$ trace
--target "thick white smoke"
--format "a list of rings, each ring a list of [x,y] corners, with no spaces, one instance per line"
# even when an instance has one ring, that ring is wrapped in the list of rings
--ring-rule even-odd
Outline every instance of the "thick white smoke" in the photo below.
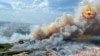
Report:
[[[20,51],[31,50],[34,52],[28,55],[31,56],[42,56],[41,53],[41,52],[45,50],[47,51],[49,50],[47,49],[52,50],[56,52],[56,56],[71,56],[69,55],[73,56],[75,54],[80,52],[81,51],[90,51],[94,49],[95,45],[90,45],[92,44],[85,42],[87,43],[75,42],[66,42],[62,40],[65,39],[70,39],[68,38],[79,40],[94,40],[92,39],[96,40],[94,39],[100,40],[100,24],[99,9],[98,7],[100,7],[99,2],[97,6],[96,4],[97,2],[95,1],[90,3],[89,1],[85,0],[84,0],[77,6],[76,10],[75,15],[73,18],[72,16],[68,14],[64,14],[63,16],[59,17],[53,22],[49,24],[41,26],[37,25],[39,26],[30,27],[31,29],[31,33],[27,36],[25,36],[31,40],[29,41],[24,41],[24,43],[20,44],[20,43],[16,45],[16,44],[9,50],[12,51]],[[82,13],[86,8],[88,4],[92,4],[91,5],[93,9],[97,14],[95,18],[94,19],[89,21],[87,20],[83,17],[82,18]],[[36,51],[33,50],[35,49]],[[21,37],[23,37],[22,35]]]
[[[89,28],[92,29],[91,31],[88,32],[88,34],[90,34],[90,32],[92,32],[94,34],[94,31],[98,31],[100,33],[99,28],[100,28],[100,3],[99,3],[99,0],[94,0],[91,2],[88,1],[88,0],[83,0],[81,3],[79,3],[79,5],[76,7],[75,12],[74,14],[75,16],[73,17],[71,15],[68,14],[65,14],[63,16],[57,18],[55,21],[47,25],[44,25],[44,26],[37,26],[33,29],[33,27],[31,28],[32,30],[31,30],[31,33],[28,36],[25,36],[25,35],[20,35],[18,34],[18,36],[17,35],[13,37],[13,36],[11,37],[12,39],[9,39],[9,40],[5,41],[5,38],[4,41],[1,41],[5,43],[7,43],[11,41],[15,41],[17,39],[18,40],[30,39],[30,40],[34,40],[34,39],[45,39],[45,38],[48,38],[53,35],[54,33],[60,33],[63,36],[64,39],[66,39],[72,36],[76,36],[79,37],[79,35],[84,35],[84,33],[87,33],[87,29],[89,29]],[[88,4],[91,4],[91,5],[94,11],[97,13],[96,16],[93,20],[88,21],[84,19],[84,17],[82,17],[82,13],[85,10]],[[94,31],[92,31],[93,29]],[[95,25],[97,25],[95,26]],[[92,27],[92,26],[94,26]],[[12,39],[14,39],[12,40]],[[0,43],[1,43],[1,42]]]
[[[29,24],[19,23],[14,23],[4,22],[0,22],[1,26],[0,24],[0,43],[3,43],[1,44],[6,43],[11,43],[18,42],[20,40],[26,40],[28,38],[29,39],[27,32],[28,34],[29,32]]]
[[[1,36],[0,35],[1,40],[0,38],[0,43],[4,44],[7,43],[13,43],[17,42],[21,40],[28,40],[28,38],[29,40],[28,35],[24,35],[16,33],[14,33],[11,37]]]
[[[58,32],[62,34],[64,38],[68,38],[70,36],[74,33],[75,34],[74,32],[78,32],[76,31],[80,32],[76,35],[81,35],[79,34],[83,35],[82,34],[84,35],[85,32],[89,32],[86,30],[90,28],[91,30],[89,33],[87,33],[91,35],[90,32],[92,32],[92,30],[94,30],[93,33],[94,34],[94,31],[99,31],[97,32],[99,33],[100,23],[99,24],[100,20],[100,15],[99,17],[100,13],[99,15],[100,9],[100,5],[98,1],[100,0],[97,1],[93,0],[95,1],[89,0],[91,1],[87,0],[83,0],[83,1],[79,3],[80,4],[76,7],[75,11],[75,15],[73,19],[72,16],[68,14],[64,14],[63,16],[57,18],[56,21],[50,24],[45,26],[44,28],[44,26],[36,28],[35,27],[35,31],[31,32],[34,33],[30,35],[32,39],[36,38],[34,39],[39,39],[50,38],[48,37],[55,33],[59,33]],[[82,16],[82,13],[85,9],[86,11],[86,9],[89,4],[91,4],[93,10],[97,13],[95,18],[94,19],[89,21],[87,20]]]

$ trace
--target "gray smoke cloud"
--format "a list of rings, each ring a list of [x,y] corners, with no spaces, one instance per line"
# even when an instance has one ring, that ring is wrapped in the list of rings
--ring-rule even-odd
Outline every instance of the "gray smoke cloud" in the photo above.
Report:
[[[82,0],[84,1],[80,2],[78,6],[76,7],[75,12],[73,17],[69,14],[64,14],[60,17],[59,17],[53,22],[49,24],[46,24],[42,26],[37,25],[39,26],[30,27],[31,29],[30,28],[31,33],[28,35],[16,34],[15,32],[8,40],[8,37],[6,37],[1,36],[1,40],[0,38],[1,41],[2,38],[3,37],[3,39],[0,43],[12,43],[16,42],[20,40],[24,40],[28,39],[33,40],[38,39],[42,40],[40,39],[44,39],[51,38],[49,37],[56,33],[60,33],[60,35],[62,35],[64,39],[75,37],[77,37],[77,39],[84,39],[84,37],[87,37],[88,40],[88,38],[90,39],[94,38],[89,36],[94,35],[100,35],[99,33],[100,33],[100,13],[99,15],[100,11],[100,3],[98,1],[100,0],[96,1],[93,1],[91,2],[87,0]],[[91,4],[92,7],[95,12],[97,13],[95,18],[92,20],[88,21],[83,18],[85,17],[82,17],[82,13],[86,8],[88,4]]]
[[[80,3],[79,4],[76,8],[78,9],[74,9],[77,11],[75,11],[75,15],[73,18],[72,16],[68,14],[64,14],[64,15],[58,18],[52,23],[44,27],[44,26],[37,28],[36,27],[36,31],[31,32],[34,33],[30,36],[34,39],[34,38],[37,39],[42,39],[46,38],[54,33],[60,32],[64,37],[64,38],[68,38],[70,36],[74,33],[74,35],[76,34],[73,32],[80,32],[77,34],[76,35],[81,35],[79,34],[84,35],[84,33],[87,33],[91,35],[98,35],[96,34],[100,35],[98,34],[100,31],[99,32],[100,25],[99,21],[100,23],[100,19],[99,14],[100,16],[99,11],[99,5],[100,7],[99,2],[95,1],[91,1],[91,2],[87,0],[84,0]],[[93,10],[97,13],[95,18],[94,19],[89,21],[85,19],[82,15],[82,12],[86,9],[89,4],[91,4]],[[87,31],[88,30],[90,31]]]
[[[8,22],[0,22],[0,44],[4,44],[2,43],[6,44],[4,43],[10,43],[19,42],[17,41],[21,40],[30,39],[27,37],[29,33],[29,26],[31,25],[27,24],[21,23],[16,23],[10,22],[12,23]]]
[[[61,56],[68,56],[72,55],[72,56],[77,53],[81,51],[90,51],[94,49],[95,45],[91,44],[91,43],[77,42],[67,42],[63,41],[63,36],[59,33],[54,33],[50,38],[41,40],[42,41],[38,40],[30,41],[26,41],[22,44],[17,44],[13,46],[10,50],[11,51],[22,51],[29,50],[33,51],[29,54],[27,55],[30,56],[44,56],[49,53],[52,52],[56,54],[54,55]]]
[[[48,51],[53,50],[50,52],[54,51],[54,53],[58,56],[71,56],[69,55],[73,56],[75,54],[80,52],[81,51],[87,51],[94,50],[94,46],[95,48],[96,46],[92,44],[85,42],[87,43],[81,42],[79,42],[75,41],[77,42],[71,41],[73,42],[64,41],[64,39],[69,39],[69,38],[77,40],[100,40],[100,26],[99,7],[100,7],[99,3],[95,1],[94,2],[90,2],[86,0],[83,0],[77,7],[74,17],[70,16],[72,15],[67,14],[63,14],[63,16],[59,17],[53,22],[52,23],[41,26],[37,25],[37,26],[30,27],[31,29],[30,31],[32,32],[26,37],[30,39],[29,41],[23,41],[25,42],[21,44],[19,43],[14,45],[10,50],[11,51],[17,51],[28,50],[32,50],[33,52],[28,55],[29,56],[44,56],[42,52],[45,50],[47,51],[50,50]],[[83,17],[82,18],[82,13],[85,9],[89,3],[90,3],[93,8],[93,10],[97,13],[96,17],[92,20],[89,21],[87,20]],[[34,51],[35,49],[37,51]],[[97,4],[98,3],[98,6]]]

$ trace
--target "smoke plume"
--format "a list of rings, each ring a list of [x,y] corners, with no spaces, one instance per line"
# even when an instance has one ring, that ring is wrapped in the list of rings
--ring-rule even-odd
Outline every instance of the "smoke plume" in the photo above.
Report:
[[[52,35],[52,34],[60,32],[58,33],[62,34],[65,39],[70,37],[71,39],[72,36],[82,38],[78,36],[83,35],[81,36],[87,35],[85,37],[88,35],[100,35],[99,32],[100,34],[100,29],[99,31],[100,27],[100,13],[99,15],[100,11],[100,5],[98,1],[100,0],[96,1],[91,1],[91,2],[87,0],[83,0],[83,1],[79,3],[79,5],[75,8],[79,8],[77,9],[75,9],[75,13],[73,18],[72,16],[68,14],[64,14],[63,16],[59,17],[53,22],[50,24],[45,26],[37,27],[33,30],[36,30],[31,33],[34,33],[30,35],[32,39],[41,39],[50,38],[48,37]],[[92,7],[95,12],[97,13],[95,18],[93,20],[89,20],[89,21],[85,19],[82,15],[82,12],[87,8],[87,4],[88,6],[90,3]],[[91,38],[92,40],[92,37]]]
[[[31,28],[30,30],[30,34],[25,37],[30,40],[26,41],[24,41],[21,45],[20,43],[16,45],[16,44],[9,50],[12,51],[17,51],[28,50],[32,50],[32,54],[31,52],[28,56],[45,56],[44,53],[41,53],[45,50],[46,51],[50,51],[51,49],[51,52],[54,51],[53,53],[56,54],[53,56],[71,56],[69,55],[73,56],[75,54],[80,52],[81,51],[89,51],[94,50],[94,46],[95,48],[96,46],[86,42],[86,43],[78,41],[74,42],[74,41],[69,42],[67,41],[63,41],[68,39],[79,40],[89,40],[87,41],[92,40],[100,40],[100,18],[99,14],[100,10],[100,6],[99,2],[94,1],[90,2],[87,0],[82,0],[84,1],[80,2],[78,6],[76,7],[74,16],[73,17],[69,14],[64,14],[60,17],[59,17],[53,22],[52,23],[41,26],[37,25],[38,26],[29,27]],[[95,18],[92,20],[86,20],[83,16],[82,18],[82,13],[86,8],[88,4],[92,4],[91,5],[93,9],[97,14]],[[35,50],[37,51],[34,51]],[[47,52],[46,53],[47,55]]]
[[[58,17],[55,21],[50,23],[51,24],[47,24],[42,26],[37,25],[39,26],[30,27],[30,32],[31,32],[30,34],[26,36],[24,35],[18,34],[9,38],[9,40],[5,41],[7,40],[4,40],[1,42],[0,43],[4,42],[5,43],[9,43],[7,42],[12,43],[9,41],[13,41],[17,42],[15,41],[18,37],[18,40],[16,41],[20,40],[24,40],[28,39],[33,40],[37,39],[39,40],[46,39],[50,38],[53,34],[58,33],[65,39],[71,38],[73,39],[77,38],[75,39],[84,39],[84,37],[87,37],[88,40],[88,38],[90,39],[94,38],[90,36],[93,35],[100,35],[100,5],[99,0],[94,1],[90,2],[87,0],[83,0],[83,1],[79,3],[75,10],[74,16],[73,17],[69,14],[64,14],[60,17]],[[86,20],[84,19],[86,18],[82,17],[82,13],[86,8],[88,4],[91,4],[92,7],[95,12],[97,13],[95,18],[92,20]],[[4,38],[6,39],[5,36]]]

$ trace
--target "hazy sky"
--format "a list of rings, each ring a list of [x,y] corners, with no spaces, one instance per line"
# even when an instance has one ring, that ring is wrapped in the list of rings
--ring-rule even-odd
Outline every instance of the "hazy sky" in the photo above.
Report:
[[[20,22],[24,22],[36,24],[40,24],[46,22],[50,22],[54,20],[55,20],[56,17],[60,16],[64,13],[68,13],[73,14],[73,10],[75,7],[79,2],[80,1],[82,0],[0,0],[0,21],[11,21],[15,22],[13,21]]]

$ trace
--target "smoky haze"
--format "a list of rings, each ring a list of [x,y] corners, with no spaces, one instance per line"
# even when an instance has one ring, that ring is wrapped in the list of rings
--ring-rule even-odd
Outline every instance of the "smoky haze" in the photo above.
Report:
[[[72,16],[69,14],[64,14],[61,16],[58,17],[58,19],[57,17],[55,21],[48,24],[45,24],[41,26],[40,25],[32,26],[31,24],[30,30],[30,34],[25,35],[14,33],[13,33],[11,37],[9,37],[1,36],[0,40],[3,40],[1,41],[0,42],[1,43],[14,43],[19,41],[20,40],[31,40],[42,39],[49,38],[53,35],[56,34],[60,34],[63,38],[64,39],[70,38],[75,39],[85,39],[80,37],[84,37],[84,35],[89,35],[89,39],[87,37],[87,40],[93,39],[94,39],[94,37],[90,35],[100,35],[100,13],[99,15],[100,11],[100,3],[98,2],[99,0],[94,1],[96,0],[92,1],[94,2],[90,2],[87,0],[83,0],[83,1],[79,3],[77,7],[76,6],[74,16]],[[91,5],[93,9],[97,14],[95,18],[94,19],[89,21],[85,20],[85,19],[86,18],[82,17],[82,13],[86,8],[88,4],[92,4]],[[8,31],[10,31],[9,29]]]

